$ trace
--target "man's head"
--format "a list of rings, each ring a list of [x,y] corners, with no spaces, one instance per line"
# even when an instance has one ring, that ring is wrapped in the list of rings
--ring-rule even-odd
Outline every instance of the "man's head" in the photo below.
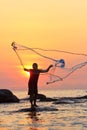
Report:
[[[32,67],[34,68],[32,69],[38,69],[38,64],[37,63],[33,63]]]

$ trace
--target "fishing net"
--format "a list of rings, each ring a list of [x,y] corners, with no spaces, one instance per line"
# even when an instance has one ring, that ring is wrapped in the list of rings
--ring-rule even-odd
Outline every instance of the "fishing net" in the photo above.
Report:
[[[34,48],[27,46],[21,45],[15,42],[11,42],[13,43],[11,45],[19,60],[21,65],[23,68],[23,69],[30,64],[37,62],[36,63],[38,62],[39,65],[45,67],[43,68],[47,68],[51,63],[53,65],[52,69],[47,73],[49,78],[48,77],[48,81],[45,83],[49,84],[54,83],[58,81],[62,81],[69,76],[74,72],[79,69],[80,69],[85,66],[87,65],[87,54],[81,53],[77,53],[66,51],[56,50],[50,49]]]

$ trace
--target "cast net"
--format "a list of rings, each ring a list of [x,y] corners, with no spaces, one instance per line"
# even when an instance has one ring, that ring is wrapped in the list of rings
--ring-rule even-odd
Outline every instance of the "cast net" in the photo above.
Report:
[[[29,46],[25,46],[17,43],[13,41],[11,45],[18,58],[18,61],[19,59],[21,65],[23,68],[23,69],[30,64],[35,63],[35,62],[39,64],[41,66],[43,66],[43,68],[47,68],[50,64],[53,64],[53,66],[51,70],[47,73],[48,77],[46,83],[47,84],[56,83],[54,82],[62,81],[66,78],[70,76],[71,74],[77,70],[79,70],[83,67],[87,65],[87,54],[81,53],[76,53],[68,51],[57,50],[49,49],[37,48],[33,48]]]

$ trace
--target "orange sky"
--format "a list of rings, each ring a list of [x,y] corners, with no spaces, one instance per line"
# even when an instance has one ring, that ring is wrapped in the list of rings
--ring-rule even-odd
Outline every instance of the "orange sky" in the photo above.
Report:
[[[61,0],[63,1],[55,0],[43,0],[45,1],[37,0],[14,0],[16,1],[8,0],[0,0],[0,58],[0,88],[22,89],[27,89],[27,85],[28,77],[26,77],[23,73],[22,68],[19,68],[20,64],[15,54],[10,46],[11,42],[15,41],[20,44],[22,44],[26,46],[36,47],[48,49],[55,49],[68,51],[75,52],[86,53],[87,55],[87,0]],[[50,85],[52,86],[46,86],[44,85],[44,87],[50,89],[54,86],[56,87],[53,88],[83,88],[87,88],[87,70],[87,66],[81,70],[74,74],[64,81],[63,82],[59,82],[55,85],[55,84]],[[43,67],[46,68],[46,66],[45,61]],[[41,80],[40,85],[41,86],[43,86],[43,84]],[[31,62],[30,65],[31,67]]]

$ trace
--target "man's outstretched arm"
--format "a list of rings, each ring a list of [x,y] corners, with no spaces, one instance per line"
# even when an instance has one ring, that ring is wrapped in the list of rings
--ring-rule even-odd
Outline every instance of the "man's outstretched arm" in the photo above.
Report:
[[[24,71],[29,71],[29,69],[24,68]]]
[[[41,73],[44,73],[49,71],[51,67],[52,69],[53,65],[50,65],[47,69],[43,70],[40,70]]]

